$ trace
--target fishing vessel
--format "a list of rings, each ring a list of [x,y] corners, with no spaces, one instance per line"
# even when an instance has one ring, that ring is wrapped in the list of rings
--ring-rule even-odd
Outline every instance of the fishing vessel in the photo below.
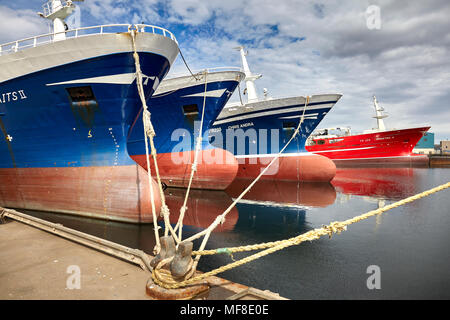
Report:
[[[213,122],[221,111],[240,82],[246,76],[237,68],[225,68],[207,69],[191,75],[176,76],[163,80],[149,102],[149,112],[159,120],[153,124],[157,133],[154,140],[157,152],[157,158],[159,173],[164,184],[170,187],[188,187],[192,167],[196,161],[196,170],[192,182],[191,188],[223,190],[234,180],[239,166],[233,155],[228,151],[211,146],[206,135]],[[129,134],[127,148],[130,155],[140,166],[147,170],[147,164],[142,117],[142,113],[139,113]],[[195,160],[195,150],[199,141],[197,160]],[[155,166],[151,166],[152,176],[156,175]]]
[[[351,128],[329,128],[318,130],[310,136],[307,142],[306,149],[310,152],[328,157],[340,166],[360,164],[396,164],[400,165],[409,164],[428,164],[428,157],[424,155],[414,154],[412,149],[422,137],[431,127],[418,127],[402,129],[386,129],[383,119],[388,116],[379,105],[375,96],[373,96],[373,102],[376,113],[374,117],[377,121],[377,128],[367,130],[360,134],[352,134]]]
[[[324,94],[307,97],[302,96],[274,99],[269,97],[266,89],[263,101],[258,98],[254,81],[260,78],[261,74],[254,74],[250,71],[246,57],[247,54],[242,46],[237,48],[240,52],[244,72],[245,76],[247,103],[240,102],[226,105],[215,121],[210,132],[210,140],[213,145],[219,148],[223,148],[233,153],[238,160],[240,166],[236,177],[249,178],[255,178],[265,168],[291,139],[300,121],[302,121],[299,132],[286,147],[280,156],[260,179],[267,179],[309,181],[330,181],[333,177],[336,169],[334,163],[325,157],[305,152],[305,141],[324,117],[340,98],[341,94]]]
[[[147,173],[130,158],[126,146],[127,134],[141,107],[136,81],[136,68],[133,53],[137,52],[145,81],[144,86],[145,96],[150,97],[169,70],[179,51],[175,36],[164,28],[146,25],[114,24],[70,29],[64,21],[76,9],[73,1],[52,0],[44,4],[41,16],[53,22],[53,32],[0,45],[0,206],[65,213],[126,222],[152,222],[152,203],[149,191],[154,188],[154,207],[159,214],[160,201],[155,182],[147,178]]]

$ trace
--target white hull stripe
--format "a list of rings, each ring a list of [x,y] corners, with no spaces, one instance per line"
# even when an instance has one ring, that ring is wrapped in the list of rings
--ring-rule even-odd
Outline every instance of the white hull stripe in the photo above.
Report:
[[[292,107],[284,109],[280,110],[272,111],[267,111],[256,113],[255,113],[248,115],[242,114],[235,117],[224,120],[221,120],[215,121],[213,125],[215,126],[230,122],[239,121],[246,119],[250,119],[259,117],[275,115],[283,114],[293,112],[303,112],[304,107]],[[327,108],[331,108],[333,104],[328,104],[326,105],[320,105],[315,107],[313,106],[308,106],[306,111],[305,112],[305,116],[309,115],[307,112],[310,110],[323,109]]]
[[[309,114],[306,115],[305,113],[305,118],[308,119],[317,119],[318,113],[313,113]],[[289,116],[281,117],[278,119],[293,119],[300,118],[303,116],[301,115],[297,115],[293,116]]]
[[[416,159],[428,157],[427,155],[423,155],[415,156],[408,155],[406,156],[395,156],[379,157],[361,158],[342,159],[331,159],[334,160],[343,161],[362,160],[369,160],[386,159],[399,158],[412,159]]]
[[[276,153],[272,154],[262,154],[242,155],[235,155],[234,157],[238,159],[241,158],[257,158],[274,157],[278,154]],[[306,156],[313,156],[314,154],[310,152],[301,152],[299,153],[283,153],[279,156],[282,157],[287,157]]]
[[[376,147],[374,146],[370,147],[355,148],[347,149],[335,149],[331,150],[317,151],[310,151],[313,153],[321,153],[334,152],[351,151],[358,150],[371,149]]]
[[[136,73],[123,73],[125,74],[120,74],[105,76],[96,77],[80,79],[73,80],[61,82],[46,84],[47,86],[62,85],[70,84],[89,83],[93,83],[116,84],[129,84],[133,83],[136,77]],[[155,77],[148,77],[143,75],[144,85],[150,79],[154,81]]]
[[[211,97],[220,98],[226,90],[227,89],[219,89],[215,90],[211,90],[206,92],[206,97]],[[205,92],[200,92],[202,93],[198,93],[181,96],[184,97],[203,97],[205,96]]]

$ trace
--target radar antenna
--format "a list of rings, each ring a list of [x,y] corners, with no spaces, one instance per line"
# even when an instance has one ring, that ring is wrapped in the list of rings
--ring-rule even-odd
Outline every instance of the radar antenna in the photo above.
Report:
[[[249,52],[244,52],[244,48],[243,46],[239,46],[234,48],[235,49],[239,51],[240,51],[243,69],[246,77],[245,76],[246,87],[247,91],[248,103],[255,102],[259,102],[258,98],[255,85],[254,82],[255,80],[260,78],[263,76],[260,74],[252,74],[249,68],[247,61],[246,56]]]
[[[373,118],[377,119],[378,130],[380,131],[384,131],[386,130],[383,119],[387,117],[388,117],[388,115],[384,113],[384,109],[378,105],[378,102],[374,94],[373,99],[373,101],[375,109],[376,114]]]

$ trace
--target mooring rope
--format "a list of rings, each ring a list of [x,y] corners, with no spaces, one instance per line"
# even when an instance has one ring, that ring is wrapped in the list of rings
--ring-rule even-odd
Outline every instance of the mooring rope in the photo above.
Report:
[[[141,101],[143,108],[143,120],[144,134],[146,154],[147,170],[148,179],[150,191],[151,206],[154,228],[156,243],[155,247],[153,251],[156,255],[160,250],[160,242],[157,223],[156,224],[157,219],[155,203],[151,173],[151,170],[149,156],[149,151],[147,138],[148,134],[148,130],[153,130],[147,128],[147,124],[144,118],[144,112],[148,112],[144,94],[143,95],[142,80],[142,75],[140,67],[139,57],[137,53],[135,42],[135,30],[131,30],[131,35],[133,47],[134,52],[133,55],[135,61],[136,75],[138,91]],[[150,126],[151,128],[151,121]],[[154,135],[154,129],[153,132]]]
[[[193,74],[186,61],[184,57],[180,48],[179,49],[180,56],[181,56],[184,63],[187,68],[192,76],[193,77],[194,77],[197,81],[201,79],[197,79],[197,77]]]
[[[177,242],[180,242],[172,228],[169,219],[170,211],[166,204],[157,162],[157,152],[154,143],[155,131],[151,121],[151,114],[148,109],[146,102],[142,79],[142,73],[140,65],[140,61],[136,46],[136,30],[130,30],[133,48],[133,57],[135,62],[136,74],[136,81],[139,95],[143,109],[143,114],[142,112],[145,141],[147,168],[149,183],[153,219],[156,241],[154,252],[156,255],[160,249],[160,243],[157,223],[156,210],[154,202],[153,186],[152,182],[148,143],[147,138],[149,139],[151,153],[154,163],[157,180],[161,201],[161,213],[163,217],[165,225],[165,236],[167,236],[170,229],[172,235]]]
[[[195,260],[191,261],[189,270],[184,277],[175,279],[169,271],[162,269],[162,266],[172,261],[173,257],[161,260],[152,271],[152,278],[157,285],[169,289],[176,289],[197,283],[209,277],[226,271],[250,262],[272,253],[294,245],[298,245],[306,241],[311,241],[327,235],[331,238],[333,234],[347,230],[347,226],[366,219],[375,215],[379,215],[389,210],[441,191],[450,187],[450,182],[413,196],[344,221],[336,221],[292,238],[278,241],[230,248],[220,248],[213,250],[204,250],[211,233],[225,218],[230,211],[279,158],[285,149],[298,134],[303,121],[306,108],[310,97],[306,97],[302,116],[297,127],[289,140],[281,150],[242,193],[232,203],[222,214],[218,216],[208,228],[185,240],[192,241],[205,236],[198,251],[192,251],[192,256],[196,256]],[[155,132],[151,120],[151,115],[146,104],[139,58],[136,47],[136,30],[130,30],[131,34],[136,70],[137,87],[143,108],[143,120],[145,139],[146,156],[152,211],[156,242],[154,252],[158,253],[160,249],[154,194],[153,192],[149,154],[151,153],[154,163],[161,200],[161,213],[164,219],[165,227],[165,237],[169,232],[178,245],[181,241],[182,231],[182,222],[186,209],[186,205],[193,176],[196,170],[198,150],[201,139],[201,127],[195,150],[194,162],[191,169],[191,174],[187,191],[183,206],[180,210],[180,217],[174,230],[170,224],[169,217],[170,213],[166,203],[156,157],[157,153],[154,143]],[[254,250],[263,250],[257,253],[215,269],[209,272],[193,277],[199,260],[202,255],[220,254],[224,253],[231,254],[237,252],[251,251]],[[205,107],[207,81],[205,73],[205,94],[202,115],[202,126]],[[189,69],[180,50],[181,56],[192,76],[198,80]],[[150,153],[147,139],[150,141]],[[179,237],[175,232],[179,228]]]
[[[310,231],[295,237],[288,239],[279,241],[232,248],[223,248],[214,250],[198,251],[193,251],[191,255],[204,255],[248,251],[262,249],[267,249],[237,261],[218,268],[211,271],[183,281],[179,281],[170,277],[165,271],[163,276],[159,270],[153,269],[152,274],[153,281],[160,286],[169,289],[174,289],[183,287],[194,284],[209,277],[229,270],[255,260],[272,253],[291,246],[301,244],[302,242],[315,240],[327,234],[331,238],[334,233],[338,234],[347,230],[347,226],[359,222],[375,215],[379,215],[387,211],[425,197],[437,192],[450,188],[450,182],[447,183],[391,204],[384,207],[373,210],[344,221],[338,221],[332,222],[328,225]]]
[[[231,210],[265,173],[266,173],[276,160],[278,160],[281,155],[294,138],[296,137],[300,130],[301,125],[303,122],[306,109],[309,102],[309,95],[305,99],[305,103],[301,118],[299,120],[298,126],[287,143],[284,146],[274,157],[271,161],[250,184],[233,202],[221,215],[217,216],[213,222],[208,228],[185,240],[185,242],[192,241],[201,237],[204,236],[203,240],[198,251],[203,251],[210,236],[212,232],[219,224],[224,222],[226,216]],[[162,280],[157,280],[158,276],[161,278],[160,271],[164,264],[159,264],[152,272],[155,281],[160,281]],[[197,255],[195,258],[189,273],[192,274],[194,273],[196,269],[201,256],[202,255]]]
[[[202,110],[200,126],[195,148],[194,161],[191,167],[190,179],[188,185],[183,204],[180,209],[180,213],[178,221],[174,229],[175,233],[179,227],[178,239],[182,240],[182,235],[183,221],[186,210],[188,209],[186,205],[188,200],[191,187],[194,175],[197,170],[198,160],[198,155],[200,152],[203,135],[203,128],[205,109],[206,105],[207,87],[207,77],[208,71],[205,69],[204,74],[205,80],[203,106]]]
[[[301,125],[304,120],[304,116],[307,106],[309,102],[309,95],[305,99],[305,104],[301,118],[299,120],[298,126],[289,140],[279,152],[279,153],[274,155],[274,157],[271,161],[250,184],[233,202],[222,214],[218,216],[210,226],[206,229],[192,236],[184,241],[192,241],[201,237],[201,236],[210,234],[218,225],[220,223],[224,220],[226,216],[231,210],[256,183],[270,168],[274,162],[278,160],[281,155],[287,147],[299,132]],[[203,250],[202,247],[199,251]]]

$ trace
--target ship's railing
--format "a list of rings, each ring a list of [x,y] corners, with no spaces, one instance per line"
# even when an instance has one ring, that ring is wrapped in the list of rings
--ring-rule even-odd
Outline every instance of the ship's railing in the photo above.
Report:
[[[232,66],[234,67],[220,67],[210,68],[198,70],[194,70],[191,72],[195,75],[196,74],[200,74],[205,72],[210,73],[225,71],[237,71],[244,72],[242,68],[240,67]],[[191,74],[188,72],[178,72],[176,73],[169,73],[165,79],[169,79],[181,77],[185,76],[189,76]]]
[[[50,33],[31,37],[6,43],[0,45],[0,56],[6,54],[20,51],[27,48],[34,47],[54,42],[55,41],[65,41],[63,40],[55,40],[55,35],[64,33],[66,35],[66,39],[77,38],[87,36],[112,33],[128,32],[132,29],[132,24],[106,24],[108,25],[103,25],[79,28],[55,33]],[[174,35],[169,31],[161,27],[149,25],[140,24],[135,26],[138,32],[150,32],[154,34],[159,34],[165,37],[167,37],[178,43]]]
[[[48,16],[59,9],[65,7],[63,6],[68,6],[68,5],[67,1],[62,0],[60,5],[56,6],[58,7],[53,8],[53,1],[51,0],[47,1],[49,2],[44,3],[42,7],[44,16]]]
[[[149,30],[154,34],[159,34],[165,36],[163,37],[168,37],[170,38],[178,44],[178,43],[175,37],[171,32],[164,28],[156,26],[144,24],[135,24],[135,26],[139,32],[150,32]]]

